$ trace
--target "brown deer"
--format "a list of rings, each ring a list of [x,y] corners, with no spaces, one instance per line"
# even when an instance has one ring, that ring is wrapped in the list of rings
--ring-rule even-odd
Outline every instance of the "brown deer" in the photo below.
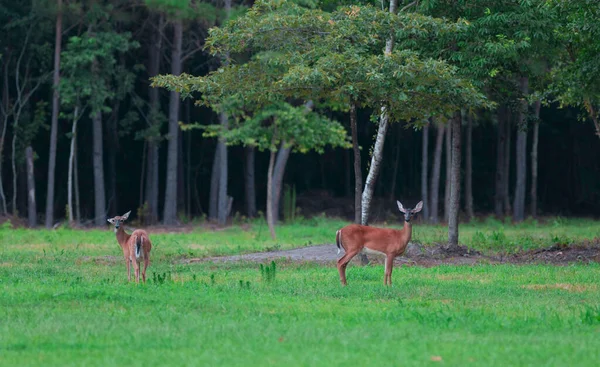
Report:
[[[152,247],[151,242],[146,231],[140,229],[133,231],[131,235],[126,233],[121,223],[128,219],[131,212],[131,210],[123,215],[108,219],[106,220],[115,226],[115,231],[117,240],[123,251],[127,267],[128,281],[131,281],[130,267],[132,262],[133,263],[135,274],[135,279],[137,283],[139,283],[140,267],[141,262],[143,259],[144,265],[142,272],[143,282],[146,282],[146,270],[149,264],[150,258],[150,252]]]
[[[345,272],[348,264],[354,256],[358,254],[364,247],[367,252],[383,253],[386,257],[385,264],[385,270],[384,285],[392,285],[392,271],[394,258],[403,254],[411,238],[412,230],[411,217],[422,210],[423,204],[421,200],[414,209],[405,209],[401,203],[397,201],[399,209],[404,215],[405,219],[403,228],[400,230],[372,227],[356,224],[352,224],[344,227],[336,232],[336,244],[338,248],[338,254],[343,247],[345,254],[337,261],[337,265],[342,285],[347,285]]]

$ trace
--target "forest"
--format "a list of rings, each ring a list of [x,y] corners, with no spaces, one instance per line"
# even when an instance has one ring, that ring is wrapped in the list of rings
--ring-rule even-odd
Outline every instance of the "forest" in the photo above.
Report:
[[[142,225],[177,225],[199,218],[223,225],[233,220],[266,215],[270,224],[300,216],[327,215],[363,223],[399,220],[396,199],[411,207],[424,200],[422,221],[449,223],[451,228],[476,217],[491,215],[519,222],[529,217],[552,215],[595,217],[600,211],[600,62],[600,8],[594,0],[425,0],[421,1],[269,0],[248,1],[152,0],[1,0],[0,43],[0,216],[50,228],[63,221],[78,226],[104,226],[107,218],[131,210]]]

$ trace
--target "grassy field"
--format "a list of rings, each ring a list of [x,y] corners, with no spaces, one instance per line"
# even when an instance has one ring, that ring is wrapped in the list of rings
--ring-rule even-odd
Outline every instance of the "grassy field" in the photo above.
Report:
[[[278,242],[268,241],[268,231],[258,223],[244,229],[236,227],[216,232],[200,228],[190,233],[151,234],[155,245],[147,285],[127,284],[125,268],[112,231],[34,230],[0,228],[0,366],[219,365],[335,366],[342,365],[501,365],[594,366],[600,358],[600,265],[545,266],[483,265],[476,266],[404,267],[394,269],[394,287],[383,288],[383,266],[348,267],[349,287],[341,288],[336,268],[311,264],[277,263],[276,270],[267,272],[256,263],[197,263],[188,265],[178,262],[182,257],[237,253],[333,242],[332,233],[343,222],[318,219],[278,228]],[[544,224],[527,223],[515,227],[496,222],[478,223],[461,228],[463,244],[490,251],[548,246],[556,242],[575,242],[600,236],[599,227],[592,221],[551,220]],[[415,226],[415,239],[428,244],[439,240],[444,227]],[[105,255],[119,257],[117,262]]]

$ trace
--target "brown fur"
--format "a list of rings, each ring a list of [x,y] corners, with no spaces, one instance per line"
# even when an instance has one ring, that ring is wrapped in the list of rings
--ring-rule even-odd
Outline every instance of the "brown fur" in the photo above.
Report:
[[[116,228],[116,237],[119,244],[121,246],[126,263],[127,269],[128,281],[131,281],[131,263],[133,263],[135,279],[137,283],[139,283],[141,262],[143,259],[144,265],[142,276],[143,282],[146,282],[146,270],[149,264],[150,258],[150,253],[152,246],[148,235],[146,231],[138,229],[129,234],[126,233],[122,225],[121,224],[117,230]],[[136,259],[136,243],[139,239],[141,242],[140,257]],[[125,216],[109,219],[109,222],[114,223],[115,220],[123,221],[127,219],[129,212]]]
[[[384,285],[392,285],[392,276],[393,262],[394,258],[403,254],[411,238],[412,232],[412,224],[405,220],[404,227],[400,230],[373,227],[355,224],[346,226],[336,232],[336,246],[344,248],[346,254],[337,261],[337,265],[342,285],[347,285],[345,271],[350,260],[365,248],[383,253],[386,257],[385,268]],[[422,201],[413,209],[405,209],[398,201],[398,205],[401,212],[409,214],[408,219],[412,215],[418,213],[422,207]]]

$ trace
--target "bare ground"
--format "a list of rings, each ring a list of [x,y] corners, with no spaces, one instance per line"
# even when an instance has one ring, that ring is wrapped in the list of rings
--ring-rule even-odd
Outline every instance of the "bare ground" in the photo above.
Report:
[[[498,264],[508,263],[513,264],[526,264],[539,263],[557,265],[566,265],[572,263],[600,263],[600,239],[579,244],[565,245],[556,245],[546,248],[524,251],[512,254],[485,255],[477,251],[461,246],[450,248],[442,245],[428,246],[423,246],[419,244],[410,243],[405,254],[395,259],[396,264],[412,265],[428,267],[446,264],[451,265]],[[184,259],[182,263],[207,262],[234,262],[238,261],[261,262],[284,259],[294,262],[315,262],[324,264],[333,265],[343,253],[337,254],[337,247],[333,244],[328,244],[301,248],[290,250],[265,252],[231,256]],[[368,257],[372,263],[382,263],[383,257],[371,255]],[[358,256],[352,260],[358,263]]]

